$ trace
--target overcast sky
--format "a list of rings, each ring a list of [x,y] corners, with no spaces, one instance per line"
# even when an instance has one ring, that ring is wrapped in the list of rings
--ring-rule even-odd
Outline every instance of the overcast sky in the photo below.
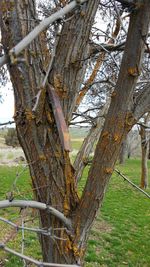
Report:
[[[9,83],[6,87],[2,87],[1,89],[3,100],[2,104],[1,102],[0,105],[0,123],[9,121],[10,119],[11,121],[14,114],[14,101],[13,92]]]

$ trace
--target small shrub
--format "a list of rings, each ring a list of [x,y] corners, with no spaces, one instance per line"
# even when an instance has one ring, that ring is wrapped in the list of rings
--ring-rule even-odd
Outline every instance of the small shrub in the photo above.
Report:
[[[16,130],[15,128],[9,128],[6,135],[5,136],[5,141],[6,145],[15,147],[19,146],[19,143]]]

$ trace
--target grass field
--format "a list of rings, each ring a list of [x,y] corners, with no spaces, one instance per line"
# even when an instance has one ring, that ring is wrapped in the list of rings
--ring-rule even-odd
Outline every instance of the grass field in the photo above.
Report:
[[[141,193],[137,191],[133,188],[118,175],[114,174],[109,185],[101,211],[98,215],[92,229],[88,243],[87,251],[85,259],[85,267],[107,266],[114,267],[118,266],[143,267],[150,267],[150,200]],[[32,195],[28,170],[20,166],[16,167],[0,166],[0,198],[1,200],[5,198],[5,192],[9,191],[11,188],[15,178],[17,177],[17,190],[19,190],[15,197],[16,198],[21,194],[22,198],[32,199]],[[136,159],[128,160],[124,166],[116,166],[136,184],[139,184],[140,176],[140,160]],[[40,258],[40,248],[35,234],[25,233],[25,249],[24,253],[38,259]],[[19,267],[23,266],[22,261],[16,257],[6,254],[1,251],[0,254],[0,266],[11,267]],[[14,221],[18,221],[20,216],[19,211],[15,209],[4,209],[0,211],[0,216],[6,217]],[[21,251],[21,233],[7,245],[18,250]],[[0,242],[3,242],[4,238],[12,228],[7,228],[4,223],[0,223]],[[84,173],[82,181],[80,183],[80,191],[81,191],[85,183],[88,170],[87,168]],[[150,193],[150,189],[146,191]]]

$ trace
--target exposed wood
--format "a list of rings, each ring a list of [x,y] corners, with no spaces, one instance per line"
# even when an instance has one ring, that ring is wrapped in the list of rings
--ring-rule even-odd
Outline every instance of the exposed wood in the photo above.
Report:
[[[55,120],[57,127],[58,131],[62,146],[64,150],[70,152],[71,150],[70,134],[69,133],[68,126],[66,124],[65,120],[58,95],[57,94],[52,86],[53,85],[48,84],[47,87],[47,92],[49,96],[50,103],[51,103],[55,119]]]

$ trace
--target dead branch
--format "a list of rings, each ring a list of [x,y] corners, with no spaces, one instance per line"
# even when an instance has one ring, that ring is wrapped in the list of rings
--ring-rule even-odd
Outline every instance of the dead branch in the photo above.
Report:
[[[14,121],[7,121],[9,122],[1,123],[0,122],[0,126],[4,126],[14,124],[16,122]]]
[[[4,208],[13,207],[27,208],[28,207],[37,209],[44,210],[58,218],[61,222],[62,221],[67,228],[70,229],[72,228],[71,221],[71,220],[65,217],[63,213],[62,213],[56,209],[44,203],[39,202],[35,201],[17,200],[10,201],[8,200],[2,200],[4,201],[0,201],[0,209]]]
[[[16,251],[9,248],[2,243],[0,243],[0,248],[7,252],[19,257],[24,260],[28,262],[30,262],[36,265],[37,266],[42,267],[46,266],[53,267],[81,267],[78,265],[62,264],[51,263],[38,261],[34,259],[29,257],[17,252]]]
[[[114,169],[115,172],[130,184],[139,191],[146,195],[149,199],[150,197],[150,195],[135,184],[132,182],[123,174],[118,170],[116,169]]]

